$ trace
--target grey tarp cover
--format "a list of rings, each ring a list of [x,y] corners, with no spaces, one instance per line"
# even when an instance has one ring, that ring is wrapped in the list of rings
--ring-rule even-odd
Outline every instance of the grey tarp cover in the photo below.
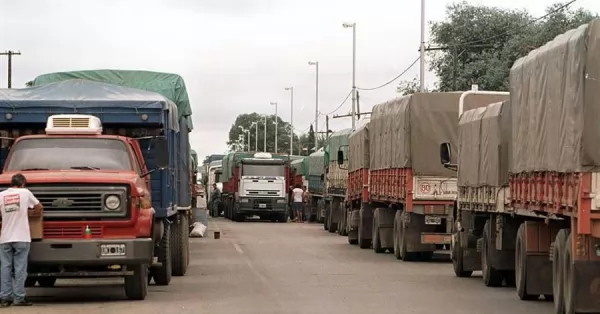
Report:
[[[350,172],[364,168],[369,168],[369,122],[360,127],[355,130],[349,137],[349,149],[348,153],[349,165],[349,170]]]
[[[528,171],[547,171],[570,172],[587,170],[600,166],[600,130],[598,126],[600,114],[600,19],[558,36],[552,41],[516,61],[510,71],[510,86],[512,114],[512,145],[511,172],[516,173]]]
[[[492,186],[502,186],[507,182],[509,170],[508,165],[511,134],[510,119],[510,102],[506,101],[492,104],[488,106],[467,111],[461,116],[459,124],[459,154],[458,185],[465,187]]]
[[[439,159],[439,147],[441,143],[449,142],[452,147],[457,147],[458,137],[458,104],[462,92],[452,92],[448,93],[418,93],[405,96],[377,105],[373,107],[369,129],[370,155],[370,168],[373,170],[395,168],[407,168],[412,167],[415,174],[420,175],[455,177],[456,173],[443,167]],[[508,96],[474,94],[466,97],[464,103],[464,111],[480,107],[496,102],[505,100]]]
[[[171,129],[179,132],[178,113],[177,108],[174,103],[160,94],[153,92],[86,80],[75,79],[22,89],[0,89],[0,107],[5,108],[46,108],[50,107],[71,108],[104,108],[108,107],[141,109],[148,108],[161,108],[168,111],[168,118]]]
[[[476,109],[468,110],[462,114],[459,121],[459,144],[458,169],[459,167],[458,182],[458,186],[474,187],[478,185],[479,175],[479,163],[481,140],[481,122],[487,107],[481,107]]]
[[[324,168],[325,166],[324,162],[325,158],[324,156],[325,154],[324,150],[320,150],[316,152],[309,155],[309,165],[308,174],[311,175],[315,175],[319,176],[323,174],[324,174]]]
[[[329,158],[329,162],[337,162],[337,154],[338,150],[343,150],[344,160],[348,160],[348,139],[351,133],[352,133],[352,129],[343,129],[332,134],[329,139],[329,143],[327,148],[330,156]]]

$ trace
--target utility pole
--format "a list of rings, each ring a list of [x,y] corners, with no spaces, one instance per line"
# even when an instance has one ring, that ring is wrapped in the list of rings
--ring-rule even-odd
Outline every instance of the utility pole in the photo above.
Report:
[[[328,144],[329,138],[329,117],[330,116],[326,115],[326,140]]]
[[[293,95],[293,86],[285,88],[285,90],[290,90],[290,103],[291,109],[290,128],[290,150],[289,155],[292,155],[293,153],[293,137],[294,133],[293,118],[293,108],[294,110],[293,103],[294,98]]]
[[[277,102],[270,102],[272,103],[270,104],[275,106],[275,142],[274,151],[276,155],[278,151],[278,123]]]
[[[315,122],[314,131],[317,135],[318,133],[319,117],[319,62],[317,61],[311,61],[310,60],[309,65],[314,65],[316,69],[316,76],[315,97]],[[317,146],[318,144],[318,140],[316,136],[315,139],[315,150]]]
[[[345,28],[352,28],[353,32],[353,41],[352,48],[353,46],[352,59],[353,57],[352,66],[352,122],[352,129],[355,130],[356,116],[355,118],[356,110],[356,80],[355,82],[356,72],[356,23],[344,23],[342,26]]]
[[[17,55],[22,55],[20,54],[22,53],[9,50],[9,51],[1,53],[0,54],[1,55],[7,55],[8,57],[8,85],[7,85],[9,89],[12,87],[12,56]]]
[[[421,32],[420,55],[420,92],[425,92],[424,73],[425,75],[425,0],[421,0]]]
[[[255,126],[255,152],[256,152],[260,151],[258,149],[258,122],[254,122],[251,124]]]
[[[263,144],[264,152],[267,152],[267,115],[265,115],[264,118],[264,142]]]

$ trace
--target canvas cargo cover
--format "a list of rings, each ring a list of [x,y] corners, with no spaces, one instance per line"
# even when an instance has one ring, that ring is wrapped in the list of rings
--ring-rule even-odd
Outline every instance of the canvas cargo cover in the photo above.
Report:
[[[364,168],[369,168],[369,122],[360,127],[355,130],[349,137],[349,148],[348,152],[349,166],[349,170],[350,172]]]
[[[482,107],[470,110],[463,113],[459,121],[459,146],[458,167],[459,171],[458,176],[458,185],[466,187],[475,187],[478,185],[479,177],[479,166],[481,139],[481,122],[486,110],[486,107]]]
[[[194,167],[197,167],[198,165],[198,156],[196,151],[192,149],[190,151],[190,155],[193,162]]]
[[[343,150],[344,160],[348,160],[348,148],[349,140],[348,142],[349,137],[352,132],[352,129],[343,129],[332,134],[329,139],[329,143],[326,148],[326,150],[329,154],[329,162],[337,162],[337,154],[338,150]]]
[[[504,101],[487,106],[481,121],[481,139],[479,159],[479,168],[478,185],[499,187],[508,183],[509,175],[509,162],[511,139],[511,107],[509,101]]]
[[[314,153],[310,154],[308,158],[309,162],[309,169],[308,174],[310,175],[314,175],[319,176],[323,174],[324,174],[325,162],[325,154],[324,150],[321,150]]]
[[[106,69],[102,70],[93,70],[62,72],[49,73],[38,76],[33,81],[33,86],[38,86],[73,79],[81,79],[94,81],[134,88],[159,93],[176,104],[180,116],[188,117],[187,121],[189,129],[193,129],[192,118],[191,120],[192,111],[185,83],[182,77],[176,74],[147,71],[121,70],[113,70]]]
[[[301,159],[297,159],[291,162],[291,168],[295,170],[297,175],[307,176],[308,174],[308,168],[309,170],[308,161],[309,157],[305,155],[305,157]]]
[[[439,159],[439,147],[441,143],[448,142],[454,147],[458,147],[458,114],[459,100],[462,92],[451,92],[447,93],[418,93],[401,97],[375,106],[373,108],[369,125],[369,163],[372,170],[396,168],[407,168],[412,167],[415,175],[455,177],[456,173],[443,167]],[[464,111],[484,106],[496,102],[505,100],[508,96],[496,95],[471,94],[464,99]]]
[[[160,108],[168,112],[168,122],[171,129],[179,131],[177,107],[168,99],[158,93],[104,83],[76,79],[22,89],[0,89],[0,107],[7,108],[20,107],[18,108],[47,109],[52,107],[65,108],[73,108],[75,114],[77,108],[133,108],[142,110],[146,108]]]
[[[512,145],[511,172],[516,173],[528,171],[546,171],[569,172],[584,171],[600,166],[600,129],[597,124],[600,116],[600,20],[598,19],[558,36],[552,41],[516,61],[510,71],[511,106],[513,115],[512,124]]]

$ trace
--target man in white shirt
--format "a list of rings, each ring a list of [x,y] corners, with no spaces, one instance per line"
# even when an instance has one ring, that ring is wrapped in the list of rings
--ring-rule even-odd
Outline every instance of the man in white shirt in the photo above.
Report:
[[[0,307],[7,307],[11,305],[18,306],[29,306],[33,304],[25,299],[25,281],[27,277],[28,258],[31,240],[28,216],[41,215],[43,208],[42,204],[36,199],[32,192],[25,188],[26,180],[22,174],[15,174],[11,180],[11,187],[4,191],[0,192],[0,212],[2,216],[2,226],[0,234]],[[13,272],[14,274],[14,286],[13,283]]]
[[[298,183],[292,191],[293,197],[293,207],[295,216],[295,220],[298,222],[302,222],[303,201],[303,197],[304,191],[301,189],[299,184]]]

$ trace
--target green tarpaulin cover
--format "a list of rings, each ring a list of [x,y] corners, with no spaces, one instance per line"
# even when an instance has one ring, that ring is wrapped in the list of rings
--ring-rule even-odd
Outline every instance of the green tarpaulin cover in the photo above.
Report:
[[[197,167],[198,165],[198,156],[196,151],[192,149],[190,151],[191,158],[193,161],[194,167]]]
[[[308,176],[309,166],[309,156],[305,156],[301,159],[297,159],[291,162],[291,168],[296,170],[296,175]]]
[[[50,73],[41,75],[37,77],[33,80],[33,86],[37,86],[73,79],[83,79],[111,84],[155,92],[160,94],[174,102],[178,108],[178,112],[180,117],[185,115],[189,130],[193,130],[193,126],[191,117],[192,110],[184,81],[182,77],[176,74],[146,71],[124,70],[106,70],[92,70]]]
[[[331,135],[329,139],[329,143],[326,148],[325,151],[328,158],[326,158],[328,162],[333,161],[337,161],[337,154],[338,150],[343,150],[344,160],[348,160],[348,151],[349,137],[352,132],[352,129],[345,129],[336,132]]]

